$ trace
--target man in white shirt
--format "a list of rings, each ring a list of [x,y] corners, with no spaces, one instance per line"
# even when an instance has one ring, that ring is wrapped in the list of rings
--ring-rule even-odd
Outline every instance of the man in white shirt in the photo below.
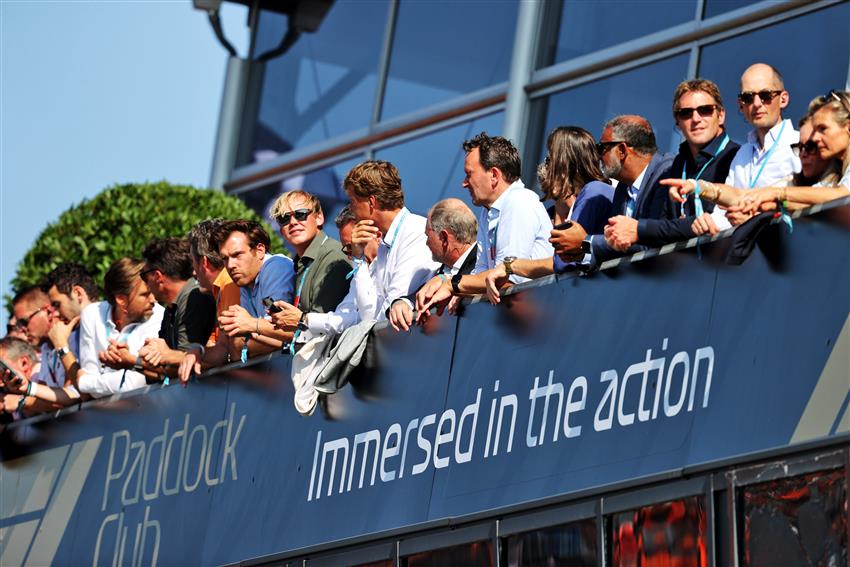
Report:
[[[454,276],[470,274],[476,263],[476,240],[478,228],[475,216],[466,204],[459,199],[451,198],[439,201],[429,211],[425,228],[426,242],[431,251],[433,260],[442,264],[435,275],[448,283]],[[388,315],[389,321],[394,329],[408,331],[413,322],[413,310],[415,306],[415,294],[394,299]]]
[[[726,184],[743,189],[772,186],[801,170],[799,160],[793,153],[791,146],[799,141],[799,134],[790,119],[782,119],[782,109],[788,106],[790,98],[780,73],[773,66],[763,63],[756,63],[747,68],[741,78],[741,91],[737,96],[740,111],[753,128],[747,135],[747,142],[740,147],[730,166]],[[715,219],[723,213],[732,225],[736,226],[748,220],[752,215],[735,212],[726,213],[722,208],[716,207],[712,215]],[[692,229],[698,234],[710,233],[715,234],[718,230],[717,223],[695,222]]]
[[[549,241],[552,223],[538,195],[525,187],[520,178],[521,164],[518,149],[504,137],[487,135],[483,132],[462,144],[466,155],[464,166],[465,177],[462,186],[467,189],[474,204],[482,207],[478,220],[477,259],[473,274],[452,279],[448,284],[435,276],[417,294],[417,311],[422,315],[433,305],[453,295],[474,295],[486,292],[486,280],[482,273],[501,263],[509,264],[515,258],[538,259],[552,257],[553,249]],[[510,282],[518,283],[528,280],[511,274]]]
[[[391,301],[396,298],[413,293],[438,267],[440,263],[434,262],[426,242],[424,217],[412,213],[405,207],[401,180],[395,166],[387,161],[371,160],[355,166],[345,177],[344,186],[350,200],[350,209],[359,220],[352,232],[351,249],[354,266],[350,291],[332,313],[306,313],[283,301],[274,303],[283,310],[271,316],[276,327],[286,331],[292,330],[309,331],[301,340],[317,334],[334,335],[361,321],[384,320]],[[378,243],[377,255],[370,265],[362,256],[368,244],[376,239]]]
[[[113,263],[104,277],[104,294],[107,300],[91,304],[83,309],[80,321],[80,370],[77,381],[77,391],[99,397],[140,388],[146,385],[146,377],[141,371],[141,361],[137,356],[146,339],[158,337],[164,310],[156,301],[141,276],[145,263],[127,258],[122,258]]]

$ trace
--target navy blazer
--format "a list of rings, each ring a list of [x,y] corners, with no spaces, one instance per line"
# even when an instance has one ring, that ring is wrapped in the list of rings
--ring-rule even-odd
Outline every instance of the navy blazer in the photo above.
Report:
[[[638,195],[633,218],[638,219],[659,219],[665,216],[666,201],[669,200],[667,187],[658,184],[661,180],[671,177],[671,167],[676,154],[662,154],[657,151],[647,166]],[[635,246],[626,253],[619,252],[608,246],[602,234],[592,238],[592,258],[591,265],[595,266],[608,259],[636,252],[644,248]],[[615,189],[613,201],[613,216],[626,214],[626,207],[628,200],[628,186],[621,183]]]

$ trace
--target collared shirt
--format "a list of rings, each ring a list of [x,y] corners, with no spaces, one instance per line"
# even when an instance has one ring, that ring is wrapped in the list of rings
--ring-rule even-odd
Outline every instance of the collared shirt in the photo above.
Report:
[[[626,216],[634,218],[637,206],[637,202],[643,181],[648,168],[648,163],[631,185],[627,188],[628,198],[625,204],[626,210]]]
[[[217,323],[218,317],[232,305],[240,305],[240,288],[233,281],[226,269],[221,269],[212,286],[212,292],[216,307],[216,321],[214,324],[212,332],[206,344],[213,344],[217,342],[220,336],[221,330]]]
[[[524,186],[521,180],[517,180],[509,186],[489,208],[483,208],[479,216],[477,243],[477,259],[475,268],[472,273],[479,273],[493,268],[509,255],[519,258],[534,259],[551,257],[554,251],[549,241],[552,224],[544,206],[540,201],[538,195]],[[529,280],[512,274],[509,278],[514,284]]]
[[[127,391],[146,386],[144,374],[131,370],[117,370],[101,365],[98,354],[108,348],[110,338],[122,344],[127,344],[130,353],[136,356],[147,338],[156,338],[161,325],[164,310],[159,304],[155,304],[152,316],[145,322],[129,324],[119,331],[112,318],[112,307],[106,300],[88,305],[82,312],[80,322],[80,359],[81,372],[78,376],[79,391],[97,397],[107,396],[122,391]]]
[[[47,342],[41,344],[40,353],[40,363],[39,371],[33,378],[34,381],[53,387],[60,388],[64,387],[66,379],[66,373],[60,357],[58,351]],[[79,331],[79,325],[69,334],[68,345],[69,349],[79,361],[80,340]]]
[[[266,254],[259,272],[252,284],[241,288],[240,293],[240,304],[254,317],[266,317],[266,312],[262,300],[266,297],[271,297],[275,300],[282,300],[288,303],[293,302],[293,289],[294,269],[292,259],[282,255],[272,255]]]
[[[731,164],[726,184],[741,189],[749,189],[753,187],[769,187],[800,170],[800,163],[798,158],[792,153],[791,144],[799,142],[799,132],[795,130],[793,124],[789,119],[785,119],[771,128],[765,137],[764,148],[759,144],[756,130],[751,130],[748,134],[746,143],[740,147]],[[770,150],[776,142],[781,130],[783,135],[778,141],[775,149],[771,154]]]
[[[349,292],[333,312],[321,314],[312,312],[307,319],[308,328],[313,333],[336,334],[360,321],[385,319],[387,309],[393,299],[410,294],[425,282],[440,265],[433,261],[431,253],[427,246],[424,230],[426,218],[410,213],[405,207],[397,214],[379,245],[377,256],[368,269],[361,265],[356,271]]]
[[[302,256],[295,259],[295,291],[297,295],[300,289],[299,309],[306,312],[326,313],[334,310],[348,293],[351,284],[346,277],[352,267],[347,257],[342,251],[340,241],[329,237],[320,229]]]
[[[158,337],[164,339],[169,348],[177,350],[187,350],[191,344],[204,344],[208,338],[215,323],[215,306],[214,299],[200,290],[198,282],[193,278],[184,284],[173,303],[166,307]]]
[[[699,151],[694,158],[687,141],[683,142],[673,163],[671,174],[679,179],[684,171],[686,179],[692,179],[702,171],[699,179],[710,182],[723,183],[727,178],[730,171],[730,167],[740,148],[739,144],[731,140],[726,145],[721,152],[717,153],[726,135],[726,131],[721,131],[713,140]],[[725,211],[716,207],[713,203],[703,200],[703,210],[711,213],[715,223],[719,230],[723,230],[731,226],[725,215]],[[670,219],[675,219],[684,207],[685,216],[693,218],[696,214],[692,193],[683,205],[674,204],[672,200],[667,203],[674,210],[666,216]],[[640,228],[645,227],[650,221],[644,221]]]

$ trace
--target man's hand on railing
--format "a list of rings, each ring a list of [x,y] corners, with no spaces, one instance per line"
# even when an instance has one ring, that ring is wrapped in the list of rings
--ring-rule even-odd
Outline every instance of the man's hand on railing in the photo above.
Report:
[[[719,231],[710,213],[704,213],[694,219],[691,227],[694,234],[700,236],[708,234],[711,235],[716,235]]]
[[[622,215],[609,218],[607,225],[604,230],[604,236],[607,244],[612,248],[620,252],[625,252],[638,241],[638,222],[636,219]]]
[[[414,315],[413,310],[408,303],[406,299],[397,299],[391,306],[389,310],[389,320],[390,324],[395,331],[402,331],[409,332],[410,328],[413,324]]]
[[[485,272],[485,282],[487,299],[491,304],[496,305],[501,301],[500,290],[509,280],[504,263],[498,265],[494,268]]]
[[[201,361],[202,354],[200,348],[194,348],[187,351],[178,368],[178,377],[183,387],[187,386],[192,374],[192,373],[201,374],[202,370]]]
[[[416,295],[416,324],[422,324],[430,315],[429,311],[432,307],[436,306],[438,310],[438,315],[442,315],[447,302],[452,296],[452,290],[451,285],[448,280],[438,276],[435,276],[420,289]]]
[[[119,343],[113,339],[109,339],[109,347],[105,350],[100,352],[98,356],[101,362],[108,367],[115,369],[130,369],[135,365],[136,357],[130,353],[128,345],[124,343]]]

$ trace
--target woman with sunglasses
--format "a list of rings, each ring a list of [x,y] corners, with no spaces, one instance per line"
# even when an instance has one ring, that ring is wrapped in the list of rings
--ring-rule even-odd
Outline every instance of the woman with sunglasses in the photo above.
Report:
[[[602,233],[611,213],[614,190],[601,170],[598,149],[594,138],[586,129],[573,126],[557,127],[550,133],[547,142],[548,155],[538,169],[538,176],[544,200],[551,199],[554,203],[552,209],[553,223],[559,233],[570,226],[589,235]],[[553,274],[557,267],[566,266],[568,262],[554,255],[553,257],[540,259],[514,259],[511,263],[512,272],[522,277],[537,278]],[[486,273],[487,298],[494,304],[499,302],[499,288],[507,284],[508,278],[505,265],[501,264]],[[580,260],[580,256],[571,260]]]
[[[700,183],[700,196],[733,211],[749,214],[776,210],[781,207],[791,210],[850,196],[850,93],[843,91],[831,91],[826,95],[815,98],[808,107],[813,131],[805,144],[797,145],[796,151],[808,153],[816,150],[819,158],[829,164],[821,175],[821,180],[810,187],[797,185],[785,187],[769,187],[752,190],[744,190],[721,184]],[[670,187],[671,199],[682,202],[683,196],[695,191],[696,183],[692,180],[667,179],[660,182]],[[838,170],[840,175],[829,175]]]

